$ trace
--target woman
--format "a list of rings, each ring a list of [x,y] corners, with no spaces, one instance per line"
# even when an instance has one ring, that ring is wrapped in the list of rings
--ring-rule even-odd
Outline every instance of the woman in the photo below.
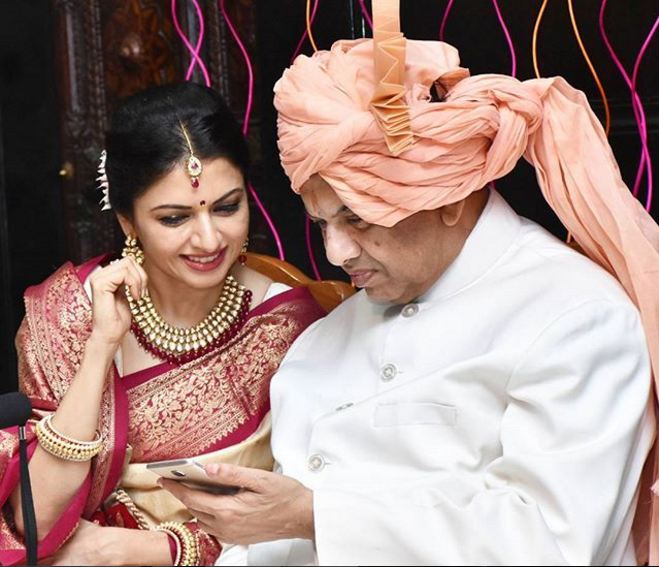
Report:
[[[270,469],[268,384],[272,375],[294,338],[323,313],[305,289],[288,289],[240,264],[248,233],[248,206],[246,190],[247,146],[231,113],[215,91],[192,83],[150,89],[127,99],[114,114],[100,171],[104,191],[103,208],[113,208],[127,240],[122,259],[96,258],[78,267],[66,264],[41,284],[28,289],[25,296],[26,315],[17,336],[21,389],[29,395],[36,413],[30,425],[30,466],[40,542],[39,557],[58,564],[212,564],[221,550],[218,541],[198,529],[192,517],[179,502],[157,485],[157,476],[146,469],[146,463],[193,456],[202,463],[231,462]],[[24,562],[15,430],[0,431],[0,502],[3,508],[0,531],[0,564]]]

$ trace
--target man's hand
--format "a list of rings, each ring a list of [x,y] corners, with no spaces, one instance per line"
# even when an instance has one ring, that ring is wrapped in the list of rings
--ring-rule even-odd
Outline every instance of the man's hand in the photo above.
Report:
[[[297,481],[289,477],[267,471],[227,464],[210,464],[205,467],[207,475],[219,484],[243,487],[241,491],[233,495],[216,495],[188,488],[175,481],[160,479],[160,483],[178,499],[197,517],[200,528],[217,537],[222,543],[247,544],[273,540],[294,538],[313,539],[314,535],[312,492]]]

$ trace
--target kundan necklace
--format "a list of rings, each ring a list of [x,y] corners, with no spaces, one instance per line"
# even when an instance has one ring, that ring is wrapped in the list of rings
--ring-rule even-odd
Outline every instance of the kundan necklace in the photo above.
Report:
[[[214,308],[201,322],[190,328],[175,327],[165,322],[155,308],[148,292],[141,299],[134,299],[127,290],[126,294],[132,316],[131,329],[143,349],[168,362],[181,364],[195,359],[225,344],[237,334],[245,322],[251,301],[252,292],[237,282],[232,276],[228,275],[225,280],[222,292]]]

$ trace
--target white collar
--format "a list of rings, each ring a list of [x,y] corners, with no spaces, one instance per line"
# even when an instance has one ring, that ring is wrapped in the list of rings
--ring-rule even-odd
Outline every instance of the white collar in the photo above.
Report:
[[[522,223],[520,218],[496,190],[491,189],[488,201],[475,226],[466,241],[461,251],[457,257],[429,290],[417,300],[421,304],[441,300],[457,293],[487,273],[491,268],[513,243],[521,227]]]

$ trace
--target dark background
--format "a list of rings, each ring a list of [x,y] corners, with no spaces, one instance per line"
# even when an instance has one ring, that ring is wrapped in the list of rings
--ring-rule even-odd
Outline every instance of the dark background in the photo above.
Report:
[[[80,261],[112,240],[107,219],[100,224],[89,207],[99,196],[83,190],[72,206],[71,187],[93,187],[93,171],[78,167],[76,185],[60,171],[68,158],[72,116],[63,102],[71,72],[64,73],[59,57],[79,37],[62,26],[62,14],[86,11],[92,0],[0,0],[0,392],[16,389],[16,376],[13,337],[23,315],[22,292],[28,286],[41,281],[66,260]],[[255,65],[256,87],[250,142],[255,155],[254,184],[281,234],[289,261],[311,274],[304,241],[304,219],[299,199],[292,195],[277,159],[272,86],[287,65],[304,28],[305,0],[227,0]],[[579,30],[610,101],[612,117],[610,141],[626,183],[633,184],[641,150],[627,87],[612,62],[599,35],[597,21],[601,0],[574,0]],[[459,48],[462,62],[473,74],[487,72],[510,74],[512,60],[492,3],[485,0],[459,0],[455,2],[445,29],[445,40]],[[538,37],[539,68],[544,76],[563,75],[570,83],[586,92],[598,116],[604,117],[600,95],[579,49],[569,19],[567,2],[549,1]],[[610,0],[605,20],[610,39],[629,73],[636,56],[658,13],[654,0]],[[218,86],[240,118],[244,107],[246,80],[241,58],[221,22],[212,19],[215,2],[205,2],[210,25],[223,27],[214,46],[206,45],[205,58],[217,60]],[[537,221],[562,238],[565,232],[540,195],[532,168],[521,160],[516,170],[496,185],[518,212]],[[318,47],[326,50],[335,39],[370,35],[356,0],[321,0],[313,31]],[[498,0],[516,48],[519,79],[534,78],[530,43],[541,0]],[[446,0],[401,0],[402,29],[410,39],[437,39]],[[659,116],[659,87],[657,76],[659,40],[655,37],[644,57],[637,86],[648,118],[650,151],[656,153]],[[275,255],[276,248],[259,211],[252,209],[251,249]],[[188,62],[181,48],[172,44],[174,74],[161,74],[145,81],[164,82],[181,79]],[[124,4],[134,11],[160,9],[160,17],[166,18],[169,1],[127,0]],[[323,259],[318,234],[313,236],[317,259],[324,278],[343,278]],[[111,67],[106,58],[107,110],[111,111],[115,93]],[[104,1],[101,15],[103,39],[107,40],[111,6],[122,3]],[[81,116],[99,111],[88,100],[74,101]],[[102,139],[102,119],[86,133],[94,140]],[[652,215],[659,219],[657,200]],[[312,52],[307,40],[302,52]]]

